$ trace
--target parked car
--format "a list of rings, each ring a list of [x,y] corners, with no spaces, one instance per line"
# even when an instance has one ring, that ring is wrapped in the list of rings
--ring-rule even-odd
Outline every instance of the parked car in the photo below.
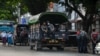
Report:
[[[98,43],[97,44],[95,48],[95,52],[96,54],[100,54],[100,42]]]

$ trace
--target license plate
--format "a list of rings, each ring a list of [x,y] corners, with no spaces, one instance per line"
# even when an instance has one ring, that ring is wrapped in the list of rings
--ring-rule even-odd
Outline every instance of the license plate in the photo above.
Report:
[[[50,40],[49,43],[53,43],[54,41],[55,40]]]
[[[55,40],[55,43],[58,43],[58,40]]]
[[[52,40],[52,42],[55,42],[55,40]]]
[[[50,40],[49,43],[58,43],[58,40]]]

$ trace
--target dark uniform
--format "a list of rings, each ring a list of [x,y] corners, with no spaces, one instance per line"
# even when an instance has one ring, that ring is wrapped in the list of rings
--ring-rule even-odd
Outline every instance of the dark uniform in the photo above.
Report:
[[[81,45],[80,43],[81,49],[82,54],[83,53],[87,53],[87,41],[88,43],[87,38],[87,33],[85,31],[81,31],[80,34],[80,41]]]

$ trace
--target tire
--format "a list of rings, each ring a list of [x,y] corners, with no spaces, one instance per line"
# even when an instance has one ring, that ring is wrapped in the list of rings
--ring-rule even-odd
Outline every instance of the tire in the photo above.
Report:
[[[13,44],[16,45],[16,43]]]
[[[33,50],[33,46],[30,46],[30,50]]]
[[[47,47],[51,50],[54,48],[52,47]]]
[[[64,50],[64,47],[57,47],[57,50],[62,51]]]
[[[41,46],[40,48],[37,48],[37,51],[41,51],[42,50]]]
[[[64,48],[59,49],[62,51],[64,51]]]

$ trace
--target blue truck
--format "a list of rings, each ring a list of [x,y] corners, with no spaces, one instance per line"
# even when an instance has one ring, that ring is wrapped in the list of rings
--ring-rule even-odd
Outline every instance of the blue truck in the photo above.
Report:
[[[4,20],[0,20],[0,32],[6,31],[4,32],[10,32],[14,33],[14,26],[12,25],[14,25],[12,21]],[[1,36],[0,39],[1,41]]]

